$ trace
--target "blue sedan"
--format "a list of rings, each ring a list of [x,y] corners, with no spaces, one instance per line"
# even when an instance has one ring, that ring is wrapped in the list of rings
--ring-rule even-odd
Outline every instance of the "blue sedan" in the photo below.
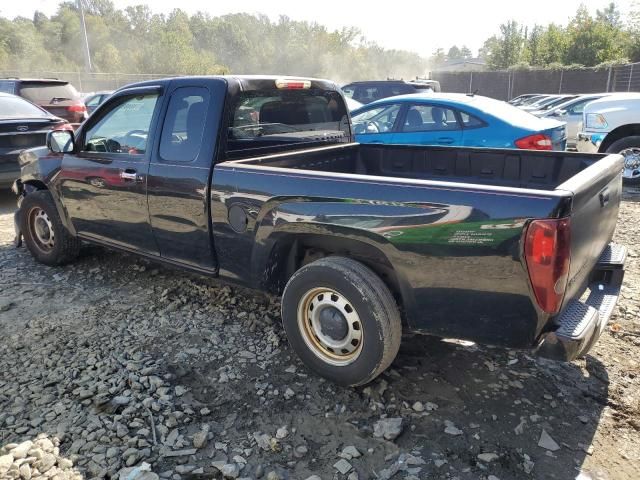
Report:
[[[352,112],[352,117],[356,141],[362,143],[443,145],[496,148],[512,148],[542,150],[564,150],[566,145],[566,131],[564,122],[546,118],[539,118],[505,102],[482,96],[444,93],[427,93],[396,96],[376,101]]]

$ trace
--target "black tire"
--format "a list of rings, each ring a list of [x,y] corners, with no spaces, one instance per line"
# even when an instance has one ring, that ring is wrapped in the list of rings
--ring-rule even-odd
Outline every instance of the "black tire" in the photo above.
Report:
[[[624,150],[630,148],[640,148],[640,136],[631,136],[620,139],[616,141],[607,148],[606,153],[620,153]],[[623,177],[623,183],[630,185],[640,185],[640,176],[635,178],[627,178]]]
[[[287,283],[282,298],[282,319],[289,343],[307,367],[326,379],[343,386],[359,386],[370,382],[390,366],[397,354],[401,342],[402,328],[398,306],[388,288],[374,272],[364,265],[352,259],[341,257],[326,257],[306,265],[298,270]],[[348,340],[352,334],[361,337],[351,339],[350,344],[355,341],[357,345],[352,353],[335,352],[324,344],[312,326],[313,305],[316,300],[322,298],[326,288],[337,295],[329,295],[327,301],[316,309],[317,313],[331,306],[330,301],[340,302],[342,311],[348,313],[336,317],[347,326],[351,321],[353,328],[343,338]],[[327,339],[323,325],[321,334]]]
[[[81,243],[79,239],[73,236],[64,226],[59,216],[53,198],[48,190],[40,190],[26,195],[21,205],[21,229],[26,246],[34,258],[41,263],[52,266],[62,265],[75,259],[78,255]],[[50,236],[50,243],[46,243],[41,240],[42,234],[38,235],[35,217],[46,218],[46,232],[52,231],[54,236]]]

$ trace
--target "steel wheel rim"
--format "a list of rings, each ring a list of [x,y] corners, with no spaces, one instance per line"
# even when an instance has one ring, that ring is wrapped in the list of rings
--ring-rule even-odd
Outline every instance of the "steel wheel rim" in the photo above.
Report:
[[[30,231],[35,244],[38,249],[45,253],[51,252],[55,246],[55,235],[53,225],[46,212],[41,207],[35,207],[30,210],[28,215]]]
[[[632,171],[640,168],[640,147],[629,147],[620,151],[620,155],[624,156],[624,163],[625,169]]]
[[[363,325],[356,310],[346,297],[334,289],[323,287],[318,287],[310,290],[303,295],[298,305],[298,327],[306,345],[316,356],[325,362],[335,366],[345,366],[355,361],[361,353],[363,348]],[[322,322],[330,316],[335,323],[340,323],[343,319],[345,334],[343,338],[336,338],[326,331],[327,324]]]

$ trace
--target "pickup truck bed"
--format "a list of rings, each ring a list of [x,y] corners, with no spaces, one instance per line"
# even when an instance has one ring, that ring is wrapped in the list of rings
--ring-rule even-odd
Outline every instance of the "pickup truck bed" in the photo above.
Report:
[[[75,134],[61,131],[49,136],[50,151],[31,151],[24,154],[22,176],[13,189],[19,196],[17,232],[37,259],[52,266],[74,259],[82,239],[281,295],[283,324],[292,347],[311,369],[339,384],[360,385],[373,379],[390,364],[398,350],[403,330],[511,347],[533,349],[547,357],[570,360],[586,353],[601,333],[616,302],[622,279],[625,248],[611,244],[621,195],[622,157],[571,153],[397,145],[351,144],[351,128],[344,98],[330,81],[271,77],[198,77],[147,82],[116,91]]]
[[[537,343],[545,331],[558,327],[533,301],[522,250],[525,231],[531,218],[571,218],[571,261],[564,306],[582,295],[602,252],[612,239],[621,191],[620,158],[561,152],[513,151],[444,147],[347,144],[221,163],[216,168],[217,179],[233,177],[221,183],[235,183],[238,193],[224,192],[228,203],[251,203],[259,222],[248,229],[246,243],[237,243],[237,235],[229,234],[224,223],[215,225],[221,267],[241,277],[253,276],[258,287],[261,273],[250,267],[266,263],[259,256],[261,242],[289,245],[288,236],[294,231],[298,243],[310,242],[304,248],[326,249],[322,238],[335,243],[337,236],[370,245],[368,263],[381,259],[391,269],[397,295],[401,297],[409,327],[420,332],[512,347],[529,348]],[[222,252],[234,249],[232,264],[226,264]],[[251,190],[251,200],[240,192]],[[245,263],[236,261],[240,258],[252,259]]]

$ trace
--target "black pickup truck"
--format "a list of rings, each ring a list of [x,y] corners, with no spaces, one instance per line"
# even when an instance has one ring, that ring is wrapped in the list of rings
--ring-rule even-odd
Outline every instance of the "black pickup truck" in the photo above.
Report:
[[[282,296],[282,320],[291,345],[310,369],[341,385],[359,385],[369,382],[390,365],[399,349],[402,332],[414,332],[532,350],[546,357],[567,361],[585,354],[602,333],[619,295],[626,249],[611,243],[621,196],[623,157],[571,153],[396,145],[360,145],[352,142],[351,121],[337,85],[324,80],[269,77],[231,76],[177,78],[134,84],[115,92],[76,132],[51,132],[47,149],[27,151],[22,157],[22,175],[13,188],[18,197],[17,234],[38,261],[53,266],[74,260],[83,241],[115,248]]]

